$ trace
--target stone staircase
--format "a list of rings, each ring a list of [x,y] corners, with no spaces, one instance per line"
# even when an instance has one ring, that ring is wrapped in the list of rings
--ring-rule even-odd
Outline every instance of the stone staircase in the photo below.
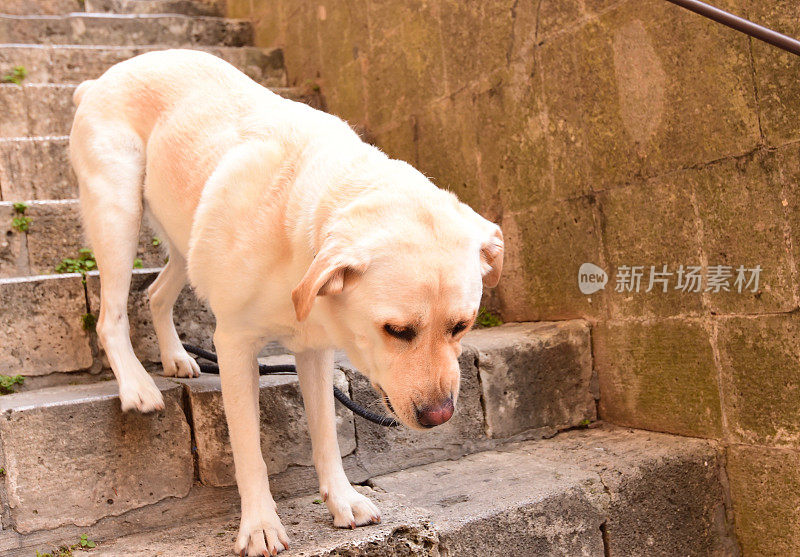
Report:
[[[103,354],[85,317],[99,310],[99,283],[96,274],[55,274],[56,265],[86,246],[81,229],[75,179],[69,166],[66,145],[73,112],[71,97],[77,83],[97,76],[114,63],[149,50],[179,46],[207,50],[235,64],[254,79],[287,97],[321,106],[317,93],[287,88],[281,50],[254,48],[249,22],[222,19],[216,4],[177,0],[3,0],[0,18],[0,76],[21,65],[27,74],[21,84],[0,84],[0,373],[27,377],[18,393],[0,397],[0,555],[27,556],[75,544],[83,533],[99,544],[87,555],[228,555],[238,524],[238,502],[218,378],[157,379],[167,407],[155,415],[123,414]],[[316,482],[298,382],[294,376],[261,377],[262,442],[279,511],[293,541],[291,554],[304,555],[628,555],[735,555],[720,448],[706,441],[615,428],[596,422],[597,380],[593,372],[590,325],[577,320],[554,323],[512,324],[472,332],[465,338],[458,414],[448,423],[425,433],[373,426],[337,406],[340,447],[350,479],[381,504],[383,523],[351,531],[335,529],[323,505],[315,503]],[[164,261],[156,239],[143,228],[129,305],[134,349],[150,371],[158,372],[158,351],[144,292]],[[174,310],[178,329],[183,340],[209,348],[214,318],[186,289]],[[342,356],[337,360],[336,383],[366,406],[378,397]],[[292,360],[275,346],[264,351],[264,361]],[[26,231],[12,225],[19,216],[30,218]],[[28,204],[22,216],[17,202]]]

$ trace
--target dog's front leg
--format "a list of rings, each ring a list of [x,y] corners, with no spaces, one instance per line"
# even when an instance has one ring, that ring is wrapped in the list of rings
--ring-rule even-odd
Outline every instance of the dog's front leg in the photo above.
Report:
[[[256,356],[258,345],[218,327],[213,338],[218,352],[223,400],[234,459],[236,479],[241,499],[241,514],[240,528],[235,547],[236,552],[240,555],[256,556],[273,555],[289,547],[287,535],[276,513],[276,505],[270,492],[266,465],[261,452],[259,409],[259,380]]]
[[[357,492],[349,483],[343,468],[337,437],[333,391],[333,350],[312,350],[296,354],[296,363],[312,442],[313,458],[317,472],[320,486],[320,493],[333,517],[335,526],[353,528],[357,526],[380,522],[380,513],[377,507],[366,497]]]

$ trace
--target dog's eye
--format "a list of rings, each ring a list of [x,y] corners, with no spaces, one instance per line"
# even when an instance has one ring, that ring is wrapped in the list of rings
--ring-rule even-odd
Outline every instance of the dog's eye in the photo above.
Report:
[[[384,331],[389,335],[395,338],[408,342],[412,341],[416,336],[416,332],[413,328],[409,327],[396,327],[387,323],[384,326]]]
[[[454,337],[462,332],[467,328],[468,324],[465,322],[458,322],[453,328],[451,332]]]

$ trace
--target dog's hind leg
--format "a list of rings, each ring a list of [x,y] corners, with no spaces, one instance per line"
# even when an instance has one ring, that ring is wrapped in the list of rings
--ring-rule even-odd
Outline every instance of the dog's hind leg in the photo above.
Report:
[[[175,329],[173,318],[173,307],[186,281],[187,275],[186,262],[183,256],[174,249],[170,248],[168,262],[157,278],[148,289],[149,298],[154,327],[158,339],[164,375],[182,377],[199,377],[200,369],[197,363],[184,349]]]
[[[101,288],[100,314],[97,324],[97,333],[119,385],[122,410],[136,409],[145,412],[163,409],[164,401],[160,391],[135,355],[131,344],[127,306],[133,264],[137,248],[139,227],[141,222],[144,168],[144,149],[140,139],[132,130],[107,127],[101,131],[75,127],[70,139],[70,152],[79,183],[84,225],[98,265]]]

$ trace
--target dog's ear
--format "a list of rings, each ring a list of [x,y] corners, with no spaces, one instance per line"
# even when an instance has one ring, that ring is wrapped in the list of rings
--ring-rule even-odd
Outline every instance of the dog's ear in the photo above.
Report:
[[[332,245],[327,245],[315,257],[305,275],[291,293],[297,319],[300,323],[307,318],[317,296],[340,294],[349,289],[366,269],[368,263],[352,254],[343,252]]]
[[[493,288],[498,284],[502,270],[503,263],[504,247],[503,235],[501,230],[497,225],[490,223],[491,226],[489,238],[483,242],[480,252],[481,264],[481,269],[484,287]]]

